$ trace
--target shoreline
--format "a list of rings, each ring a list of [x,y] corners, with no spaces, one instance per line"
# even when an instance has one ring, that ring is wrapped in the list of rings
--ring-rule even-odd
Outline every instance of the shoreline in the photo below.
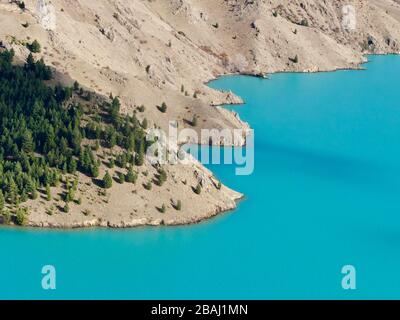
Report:
[[[202,217],[192,217],[187,220],[179,221],[159,219],[149,220],[145,218],[141,219],[136,219],[130,222],[122,222],[118,224],[105,221],[104,222],[99,219],[94,219],[82,222],[83,223],[62,224],[64,225],[57,224],[31,223],[31,222],[24,226],[22,228],[14,225],[0,225],[2,228],[14,228],[20,230],[66,230],[64,231],[73,230],[96,229],[131,229],[153,227],[179,227],[197,225],[211,220],[218,216],[223,216],[221,215],[232,213],[237,209],[237,205],[246,198],[242,193],[239,198],[233,199],[236,205],[232,206],[228,206],[225,208],[219,207]]]
[[[29,221],[22,229],[67,230],[85,229],[89,228],[98,229],[96,228],[119,229],[130,229],[144,227],[166,227],[187,226],[199,224],[203,222],[208,221],[216,217],[227,213],[231,213],[235,211],[239,202],[244,201],[245,195],[241,194],[232,198],[233,203],[226,202],[224,206],[215,206],[213,210],[210,210],[203,215],[199,216],[190,216],[180,219],[171,219],[167,220],[162,218],[150,218],[146,217],[129,220],[124,220],[117,222],[104,221],[100,218],[96,218],[80,222],[62,223],[36,222]],[[357,66],[341,67],[332,70],[302,71],[279,71],[267,74],[272,75],[282,73],[323,73],[341,71],[361,71],[366,69],[360,66],[371,62],[367,57],[365,62],[360,62]],[[263,78],[267,80],[266,74],[262,77],[258,74],[249,72],[242,72],[238,73],[222,74],[203,83],[206,85],[223,77],[228,76],[245,76]],[[229,105],[246,105],[246,102],[239,96],[240,102],[234,102],[211,105],[209,107],[217,107],[225,109],[224,106]],[[364,56],[381,55],[400,55],[399,53],[389,53],[385,54],[368,54]],[[199,146],[205,145],[202,143],[198,143]],[[229,112],[233,113],[233,111],[227,110]]]

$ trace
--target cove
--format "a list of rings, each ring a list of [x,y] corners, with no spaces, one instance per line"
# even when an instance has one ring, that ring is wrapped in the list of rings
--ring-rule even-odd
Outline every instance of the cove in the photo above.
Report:
[[[224,77],[209,84],[214,88],[233,91],[247,102],[245,106],[228,106],[255,129],[255,170],[251,176],[235,176],[235,165],[213,165],[209,166],[224,183],[246,195],[236,211],[194,226],[116,230],[99,229],[64,231],[0,228],[1,253],[0,264],[0,298],[41,299],[103,298],[120,299],[343,299],[400,299],[400,95],[398,86],[400,78],[400,56],[371,56],[365,71],[342,71],[313,74],[297,74],[285,73],[272,75],[269,80],[243,76]],[[41,270],[44,265],[53,265],[57,272],[57,289],[45,291],[41,286]],[[342,270],[344,265],[353,265],[357,272],[357,290],[342,290]]]

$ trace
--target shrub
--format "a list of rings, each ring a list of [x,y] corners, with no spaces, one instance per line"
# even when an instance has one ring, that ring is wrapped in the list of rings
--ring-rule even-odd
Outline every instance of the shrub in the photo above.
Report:
[[[296,64],[299,62],[299,59],[297,54],[294,58],[289,58],[290,61]]]
[[[125,176],[122,172],[118,172],[118,182],[122,184],[123,183],[125,182]]]
[[[126,176],[126,179],[125,180],[130,183],[136,183],[137,179],[137,174],[134,172],[132,167],[130,167]]]
[[[39,53],[41,51],[41,47],[38,41],[36,40],[35,40],[30,44],[28,44],[26,45],[28,49],[29,50],[33,53]]]
[[[192,121],[191,120],[191,125],[194,127],[196,127],[198,123],[198,119],[197,115],[194,115]]]
[[[200,183],[192,190],[195,192],[195,193],[199,195],[200,194],[201,194],[202,189]]]
[[[307,19],[303,19],[300,23],[301,27],[302,26],[308,27],[309,25],[308,20]]]
[[[143,129],[147,129],[148,127],[148,120],[145,118],[144,118],[141,125]]]
[[[21,10],[25,10],[26,7],[24,1],[20,1],[18,4],[18,5]]]
[[[145,185],[144,183],[144,188],[147,190],[151,190],[152,188],[152,184],[150,180],[149,183],[148,181]]]
[[[162,213],[165,213],[166,212],[166,208],[165,204],[163,204],[160,209],[161,214]]]
[[[160,169],[159,171],[158,169],[158,179],[157,184],[160,186],[162,186],[165,182],[167,179],[167,174],[165,170],[164,169]]]
[[[182,203],[181,200],[178,200],[175,205],[176,206],[174,206],[177,211],[181,211],[182,207]]]
[[[163,113],[165,113],[167,110],[167,106],[165,102],[163,102],[161,106],[158,107],[159,111]]]

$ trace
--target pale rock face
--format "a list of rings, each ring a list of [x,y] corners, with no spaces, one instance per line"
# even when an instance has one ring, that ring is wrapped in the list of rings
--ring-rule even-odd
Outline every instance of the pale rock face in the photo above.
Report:
[[[56,15],[55,11],[54,6],[46,2],[46,0],[37,0],[36,10],[36,14],[39,22],[42,27],[46,30],[50,31],[54,31],[56,28]]]

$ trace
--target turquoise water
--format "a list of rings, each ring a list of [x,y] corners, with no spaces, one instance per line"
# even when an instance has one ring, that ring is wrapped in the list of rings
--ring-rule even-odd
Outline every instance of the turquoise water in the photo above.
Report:
[[[248,105],[231,107],[255,128],[255,172],[249,176],[234,176],[234,166],[209,166],[229,186],[246,194],[246,198],[235,212],[195,226],[167,228],[145,228],[129,230],[114,230],[48,231],[1,228],[0,298],[167,298],[223,298],[227,299],[306,298],[400,298],[400,105],[399,101],[400,57],[392,56],[381,57],[373,56],[365,71],[343,71],[315,74],[275,74],[268,80],[239,76],[222,78],[210,84],[214,88],[229,89],[243,97]],[[41,267],[47,264],[55,265],[57,272],[57,290],[44,292],[41,287]],[[347,292],[341,288],[341,267],[348,264],[354,265],[357,271],[357,290]]]

